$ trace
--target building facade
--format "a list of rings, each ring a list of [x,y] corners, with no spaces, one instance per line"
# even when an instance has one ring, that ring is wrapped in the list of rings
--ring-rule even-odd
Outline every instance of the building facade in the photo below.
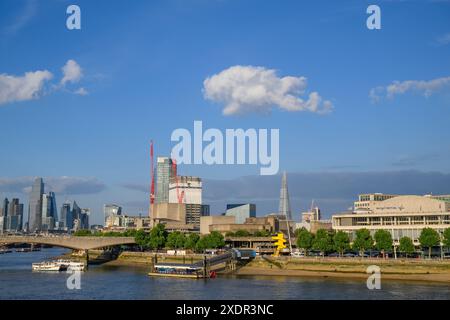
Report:
[[[33,184],[32,189],[30,194],[29,207],[28,227],[30,232],[37,232],[41,230],[42,220],[42,196],[44,193],[44,183],[42,178],[36,178]]]
[[[237,224],[243,224],[246,220],[247,218],[256,217],[256,205],[254,204],[227,204],[225,216],[233,216],[237,219],[235,220]]]
[[[176,165],[174,165],[172,160],[168,157],[157,157],[156,171],[157,171],[156,187],[156,191],[155,202],[158,203],[165,203],[169,202],[169,192],[170,178],[176,177]]]
[[[54,230],[58,220],[56,201],[55,193],[52,192],[42,194],[42,213],[41,230],[46,231],[50,230]]]
[[[442,234],[445,229],[450,227],[450,195],[443,195],[437,196],[427,195],[423,196],[411,195],[385,195],[378,193],[367,195],[360,195],[358,201],[355,202],[355,210],[352,212],[337,214],[332,216],[332,228],[337,231],[341,230],[349,233],[352,239],[353,239],[357,230],[364,228],[369,229],[372,235],[379,229],[383,229],[390,232],[396,246],[399,242],[399,239],[405,236],[411,238],[416,245],[419,245],[418,239],[423,228],[431,228]]]
[[[107,221],[110,216],[120,216],[122,213],[122,207],[115,204],[104,204],[104,209],[103,207],[104,215],[105,226]]]

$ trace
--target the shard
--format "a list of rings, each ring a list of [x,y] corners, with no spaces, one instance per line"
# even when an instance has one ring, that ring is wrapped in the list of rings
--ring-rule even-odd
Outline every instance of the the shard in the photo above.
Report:
[[[287,182],[286,172],[283,172],[281,188],[280,192],[279,213],[281,215],[285,216],[287,221],[292,221],[292,216],[290,204],[289,197]]]

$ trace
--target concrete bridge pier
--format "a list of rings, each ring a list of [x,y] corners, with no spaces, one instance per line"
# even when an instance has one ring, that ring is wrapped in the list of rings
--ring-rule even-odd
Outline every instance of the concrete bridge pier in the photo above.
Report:
[[[85,251],[84,249],[85,257],[86,267],[88,267],[89,263],[89,251],[87,248]]]

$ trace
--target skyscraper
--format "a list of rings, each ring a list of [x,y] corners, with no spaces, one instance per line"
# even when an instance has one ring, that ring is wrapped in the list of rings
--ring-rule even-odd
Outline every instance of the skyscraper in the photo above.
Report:
[[[5,198],[3,202],[3,205],[1,209],[0,207],[0,233],[2,233],[5,229],[6,231],[7,218],[9,202],[7,198]]]
[[[21,230],[22,228],[23,216],[23,204],[21,204],[17,198],[14,198],[9,205],[8,211],[8,215],[4,221],[6,221],[5,228],[7,231],[12,232],[16,232]]]
[[[42,216],[41,229],[44,230],[51,230],[55,229],[55,226],[58,219],[57,213],[56,200],[55,194],[54,192],[50,192],[42,195]]]
[[[105,227],[106,225],[109,217],[111,217],[121,215],[122,208],[120,206],[113,204],[104,204],[104,215]]]
[[[175,177],[176,175],[176,164],[174,167],[172,159],[165,157],[157,157],[157,164],[156,171],[157,169],[156,192],[156,203],[169,203],[169,190],[170,178]],[[172,168],[175,167],[175,170]]]
[[[283,172],[281,188],[280,192],[279,213],[281,215],[285,216],[287,220],[291,221],[292,220],[292,216],[290,204],[289,197],[287,182],[286,172]]]
[[[72,229],[73,227],[73,220],[72,216],[71,207],[70,203],[67,202],[63,204],[62,208],[61,206],[60,216],[61,228],[68,230]]]
[[[29,224],[28,222],[29,231],[32,232],[40,231],[42,222],[42,196],[44,192],[44,184],[42,178],[36,178],[32,187],[29,203],[29,217],[28,215]]]

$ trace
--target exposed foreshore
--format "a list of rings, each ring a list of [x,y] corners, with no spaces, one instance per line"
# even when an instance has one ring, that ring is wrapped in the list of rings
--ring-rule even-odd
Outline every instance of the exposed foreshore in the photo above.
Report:
[[[292,276],[305,277],[328,278],[355,279],[367,279],[369,275],[366,271],[368,266],[375,265],[380,267],[381,275],[382,279],[389,280],[414,281],[420,281],[440,283],[450,283],[450,261],[433,261],[410,259],[387,260],[381,259],[350,259],[328,258],[270,258],[266,259],[258,258],[236,271],[236,275],[279,276]]]

